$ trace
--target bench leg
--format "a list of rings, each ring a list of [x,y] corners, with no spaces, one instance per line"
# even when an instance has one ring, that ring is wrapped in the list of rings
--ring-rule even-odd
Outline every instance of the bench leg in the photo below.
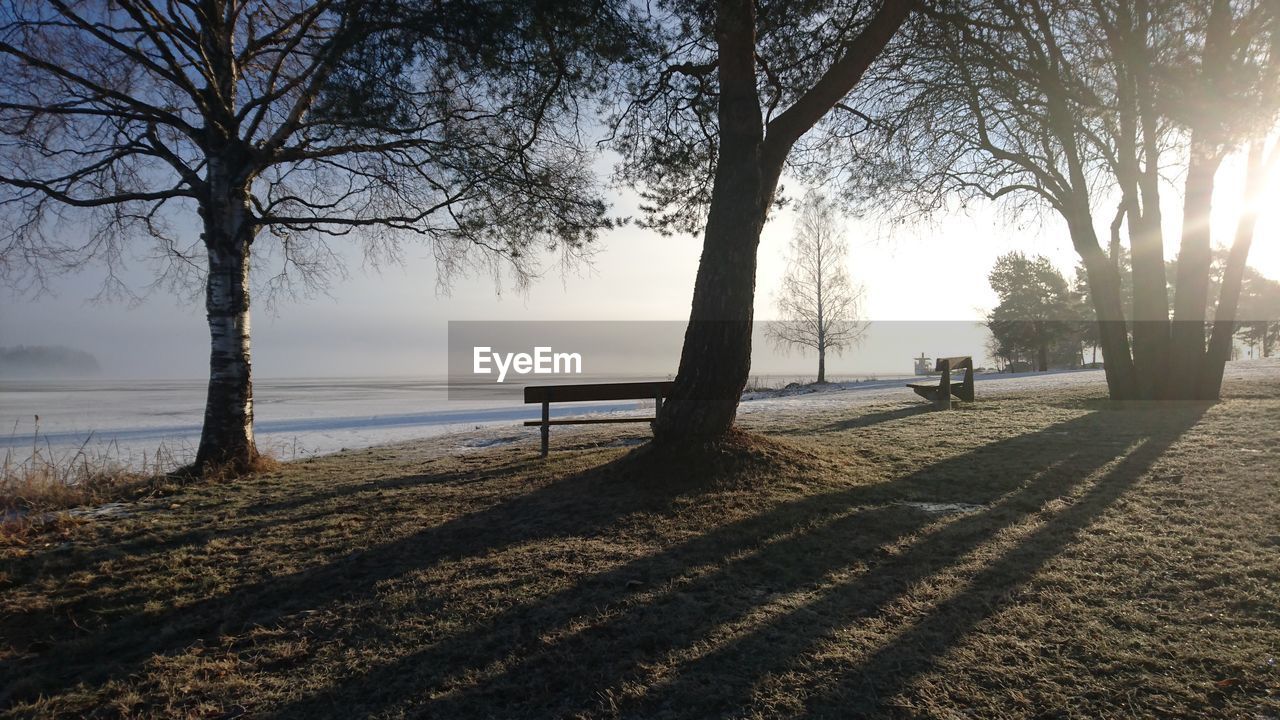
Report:
[[[950,367],[945,367],[943,369],[937,394],[935,398],[935,402],[937,409],[951,409],[951,398]]]
[[[662,410],[663,400],[661,395],[655,395],[655,408],[654,421],[651,425],[651,429],[656,427],[657,422]]]
[[[549,402],[545,401],[542,404],[541,444],[541,457],[546,458],[549,453]]]

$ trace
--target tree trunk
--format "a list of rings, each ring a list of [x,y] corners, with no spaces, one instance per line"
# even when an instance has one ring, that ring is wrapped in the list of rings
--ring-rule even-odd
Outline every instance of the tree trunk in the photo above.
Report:
[[[817,383],[821,384],[826,382],[825,373],[825,355],[826,351],[824,347],[819,347],[819,355],[818,370]]]
[[[1131,186],[1128,206],[1134,299],[1133,312],[1133,358],[1139,399],[1157,399],[1162,397],[1168,382],[1170,354],[1169,299],[1165,264],[1159,170],[1161,149],[1155,83],[1152,72],[1155,68],[1145,39],[1133,38],[1141,43],[1132,62],[1138,128],[1141,132],[1141,167],[1136,176],[1136,189]],[[1140,18],[1139,24],[1144,26],[1148,20]],[[1145,19],[1145,8],[1138,12]]]
[[[717,175],[717,187],[705,233],[704,248],[696,280],[690,321],[686,330],[679,369],[671,393],[655,426],[655,442],[660,445],[672,441],[687,445],[705,444],[723,437],[733,424],[741,394],[749,375],[757,246],[759,241],[761,211],[755,199],[759,172],[754,163],[732,163],[722,154]],[[719,177],[736,164],[742,171],[729,182],[743,187],[719,193]],[[728,149],[728,143],[722,143],[722,153]]]
[[[793,144],[855,86],[916,5],[904,0],[886,0],[844,54],[789,108],[770,120],[767,144],[757,81],[755,6],[754,0],[719,0],[715,5],[718,80],[719,84],[717,165],[690,318],[672,395],[655,423],[655,444],[701,445],[723,439],[730,431],[749,371],[757,246],[786,159]]]
[[[1177,261],[1171,355],[1170,376],[1174,380],[1169,387],[1168,398],[1193,399],[1200,393],[1200,383],[1193,381],[1200,376],[1205,356],[1205,326],[1210,267],[1212,260],[1210,237],[1210,216],[1215,174],[1222,160],[1193,138],[1185,187],[1182,237]]]
[[[1159,216],[1151,218],[1151,211],[1146,211],[1136,223],[1131,220],[1131,234],[1134,304],[1133,339],[1133,358],[1137,383],[1137,398],[1142,399],[1156,399],[1161,398],[1167,384],[1170,355],[1170,338],[1167,281],[1164,262],[1162,233],[1158,226]]]
[[[1121,294],[1121,283],[1117,264],[1103,252],[1098,242],[1091,218],[1086,212],[1080,212],[1068,222],[1073,243],[1085,266],[1090,298],[1098,325],[1099,345],[1102,349],[1105,375],[1110,398],[1114,400],[1129,400],[1138,396],[1134,364],[1131,354]]]
[[[1143,6],[1130,7],[1120,3],[1121,22],[1109,32],[1118,32],[1113,39],[1122,55],[1117,67],[1118,129],[1115,139],[1114,168],[1121,193],[1121,208],[1127,222],[1130,239],[1133,287],[1132,328],[1132,391],[1127,398],[1153,399],[1163,390],[1167,376],[1169,344],[1167,281],[1165,274],[1158,173],[1160,148],[1150,54],[1146,37],[1147,9]],[[1113,355],[1103,344],[1104,361],[1110,383]],[[1119,326],[1106,330],[1115,338],[1122,331]],[[1112,245],[1119,244],[1115,234]]]
[[[763,151],[764,131],[755,76],[755,18],[751,1],[721,2],[717,8],[720,92],[718,113],[720,143],[712,196],[704,237],[704,246],[696,278],[689,325],[686,330],[679,369],[670,396],[655,424],[654,444],[693,446],[719,441],[729,432],[749,373],[757,251],[761,231],[781,170],[781,160],[766,164]]]
[[[249,283],[250,249],[256,228],[248,204],[247,181],[241,180],[243,174],[229,170],[225,162],[211,160],[209,167],[209,198],[201,207],[205,230],[204,237],[209,263],[206,291],[206,308],[211,340],[210,373],[203,428],[195,466],[200,472],[219,467],[237,474],[249,470],[258,458],[253,431],[253,405],[250,352],[250,292]]]
[[[1258,217],[1256,200],[1265,176],[1262,141],[1251,144],[1247,163],[1244,211],[1238,219],[1235,237],[1226,262],[1209,345],[1199,376],[1198,399],[1216,399],[1220,397],[1225,362],[1230,358],[1234,344],[1239,301],[1249,253]]]
[[[1037,351],[1037,371],[1044,372],[1048,370],[1048,344],[1042,341],[1038,344]]]

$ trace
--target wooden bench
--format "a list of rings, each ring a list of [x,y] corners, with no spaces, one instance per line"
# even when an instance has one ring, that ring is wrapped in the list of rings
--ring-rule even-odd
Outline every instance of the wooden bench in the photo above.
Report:
[[[525,404],[540,403],[542,407],[541,420],[525,421],[524,426],[541,426],[541,456],[546,457],[549,451],[549,429],[553,425],[654,422],[661,409],[663,398],[668,397],[674,384],[671,380],[650,382],[606,383],[541,386],[527,386],[524,390],[524,400]],[[648,400],[655,400],[655,417],[587,418],[550,419],[550,403],[622,400]]]
[[[935,372],[941,372],[940,382],[936,385],[924,383],[908,383],[905,385],[922,397],[932,402],[940,409],[950,409],[952,396],[968,402],[974,402],[974,383],[972,358],[968,356],[940,358],[936,361]],[[958,383],[951,383],[951,371],[965,369],[964,381]]]

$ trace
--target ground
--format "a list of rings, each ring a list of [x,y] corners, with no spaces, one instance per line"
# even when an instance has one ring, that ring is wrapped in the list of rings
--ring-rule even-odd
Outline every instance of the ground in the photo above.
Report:
[[[271,474],[188,489],[0,550],[0,709],[11,716],[583,718],[626,717],[1278,717],[1280,709],[1280,364],[1233,373],[1223,403],[1111,405],[1097,374],[1055,383],[980,384],[978,403],[934,413],[905,390],[784,397],[744,405],[743,426],[765,438],[739,472],[704,482],[637,470],[642,428],[555,432],[550,460],[539,460],[534,435],[500,430],[462,444],[443,440],[358,451],[288,464]]]

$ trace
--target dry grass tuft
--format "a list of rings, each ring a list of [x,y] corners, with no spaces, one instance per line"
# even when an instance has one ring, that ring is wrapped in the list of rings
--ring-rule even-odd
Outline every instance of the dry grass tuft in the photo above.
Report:
[[[197,473],[192,466],[180,466],[176,457],[162,446],[154,453],[145,453],[139,466],[129,465],[114,449],[88,450],[88,441],[75,451],[61,454],[38,444],[38,434],[30,455],[18,461],[13,450],[7,451],[0,467],[0,544],[25,544],[35,538],[63,533],[83,521],[65,511],[114,503],[129,503],[143,498],[169,495],[193,484],[229,482],[237,478],[280,471],[283,464],[273,457],[259,454],[248,470],[241,472],[228,465],[207,468]]]
[[[227,482],[238,478],[279,471],[284,464],[270,453],[258,452],[246,466],[238,462],[210,463],[202,467],[191,464],[182,466],[168,473],[169,478],[186,482],[207,482],[212,483]]]
[[[140,469],[134,469],[117,457],[105,452],[88,452],[84,446],[73,453],[61,455],[36,447],[25,460],[17,460],[12,450],[7,452],[0,466],[0,511],[31,513],[46,512],[84,505],[120,500],[157,473],[161,465],[173,467],[172,460],[162,460],[160,454],[148,459]]]

